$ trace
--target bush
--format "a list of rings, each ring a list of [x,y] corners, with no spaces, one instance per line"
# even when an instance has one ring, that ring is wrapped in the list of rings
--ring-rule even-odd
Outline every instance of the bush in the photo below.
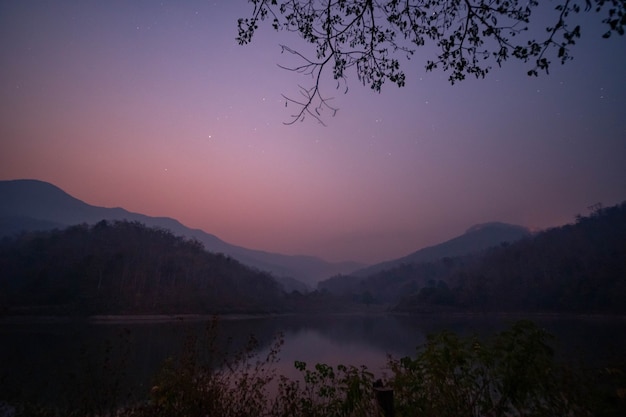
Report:
[[[156,377],[148,401],[109,412],[70,410],[63,413],[28,403],[10,408],[14,416],[60,416],[177,417],[213,416],[218,417],[335,417],[418,416],[423,417],[494,416],[622,416],[626,408],[626,378],[622,368],[618,367],[591,372],[568,367],[555,361],[550,336],[531,322],[523,320],[485,342],[476,337],[462,338],[448,332],[429,336],[426,343],[418,348],[415,357],[388,358],[389,374],[385,381],[377,380],[366,367],[317,365],[310,369],[305,362],[296,361],[295,366],[301,373],[301,378],[293,380],[275,373],[275,365],[284,339],[278,335],[266,355],[260,356],[258,342],[252,336],[244,348],[233,354],[219,350],[216,343],[217,320],[207,326],[206,339],[190,337],[183,355],[168,360]],[[376,401],[381,386],[393,389],[393,401],[381,407]]]
[[[445,332],[429,337],[426,344],[418,349],[416,358],[390,359],[389,363],[394,376],[392,381],[396,398],[396,406],[400,415],[417,415],[425,417],[470,416],[542,416],[586,415],[587,412],[578,389],[582,387],[582,378],[567,368],[556,363],[549,342],[549,335],[529,321],[520,321],[509,330],[496,335],[490,342],[484,343],[475,337],[463,339],[451,333]]]

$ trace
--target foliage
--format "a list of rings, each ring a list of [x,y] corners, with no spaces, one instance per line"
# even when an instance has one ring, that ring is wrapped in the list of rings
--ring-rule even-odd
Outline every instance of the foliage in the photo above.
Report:
[[[619,417],[626,415],[626,362],[622,361],[620,364],[591,372],[591,380],[593,384],[593,390],[594,394],[591,398],[591,407],[594,411],[596,416]]]
[[[435,262],[405,264],[365,277],[335,277],[319,284],[339,295],[356,295],[368,290],[376,301],[395,304],[394,310],[405,312],[425,312],[451,309],[477,311],[589,312],[618,314],[626,313],[626,207],[626,202],[612,207],[596,208],[588,217],[577,216],[576,223],[546,230],[509,244],[502,244],[481,252],[455,258],[444,258]]]
[[[416,358],[406,358],[391,360],[398,411],[403,415],[436,416],[440,417],[465,415],[476,416],[521,416],[584,415],[584,409],[578,402],[579,398],[569,385],[578,382],[568,379],[573,376],[555,363],[547,334],[530,322],[521,321],[515,324],[510,330],[500,333],[489,343],[484,343],[476,338],[462,339],[451,333],[446,332],[429,337],[427,343],[419,349]]]
[[[464,263],[461,258],[456,258],[452,265],[442,262],[406,263],[393,268],[376,273],[366,277],[343,275],[334,276],[317,284],[319,289],[327,290],[337,296],[347,297],[361,301],[363,293],[370,293],[372,302],[394,304],[403,296],[419,292],[420,288],[428,287],[430,282],[437,282],[448,277],[453,272],[459,269]]]
[[[373,375],[365,366],[360,367],[340,365],[335,368],[326,364],[316,364],[313,369],[307,369],[306,363],[297,360],[294,365],[303,375],[303,384],[298,380],[291,380],[283,376],[279,378],[278,392],[271,411],[270,415],[280,417],[295,417],[358,416],[363,417],[379,415],[372,391],[373,383]]]
[[[474,265],[447,278],[455,293],[458,305],[475,310],[522,311],[536,310],[543,311],[625,313],[626,307],[626,202],[616,206],[596,210],[588,217],[578,217],[577,223],[548,230],[538,234],[532,239],[523,240],[504,247],[493,248]]]
[[[395,413],[398,417],[427,416],[618,416],[626,407],[624,369],[618,366],[604,369],[593,378],[581,369],[569,368],[557,362],[553,355],[550,336],[531,322],[521,321],[486,341],[474,337],[462,338],[447,332],[429,336],[427,342],[418,348],[416,356],[397,359],[389,358],[390,373],[386,381],[387,387],[393,388]],[[292,380],[284,376],[277,376],[274,368],[283,342],[279,335],[263,355],[254,337],[241,349],[234,352],[220,349],[216,343],[217,323],[216,319],[208,324],[203,338],[190,337],[184,353],[178,358],[169,359],[156,377],[148,401],[114,410],[86,408],[66,411],[49,409],[35,404],[0,405],[20,416],[78,416],[161,417],[217,416],[224,417],[314,417],[383,416],[382,410],[376,403],[375,387],[382,385],[366,367],[317,365],[309,369],[304,362],[296,361],[294,365],[301,373],[301,378]]]
[[[622,313],[626,311],[626,202],[612,207],[594,206],[589,216],[576,216],[576,223],[542,231],[518,240],[460,257],[443,257],[437,261],[406,263],[366,276],[337,275],[319,283],[317,287],[343,299],[363,303],[363,294],[369,294],[373,303],[392,304],[395,311],[410,312],[427,312],[455,310],[468,311],[514,311]]]
[[[159,374],[151,391],[152,402],[141,408],[147,415],[157,417],[206,415],[228,417],[264,415],[269,406],[270,398],[268,389],[275,376],[274,368],[283,340],[279,336],[264,357],[260,357],[258,350],[259,345],[253,334],[244,348],[234,354],[220,351],[215,343],[217,321],[213,321],[207,328],[206,339],[203,345],[199,344],[197,339],[191,338],[188,343],[188,347],[182,357],[177,361],[172,359],[168,360]],[[124,415],[136,415],[132,407]]]
[[[194,337],[189,339],[185,353],[177,360],[169,359],[155,379],[155,385],[151,388],[151,402],[142,405],[128,407],[117,413],[121,416],[136,416],[167,417],[204,415],[225,417],[254,416],[301,417],[344,416],[378,416],[377,409],[372,396],[373,376],[366,368],[340,365],[335,369],[325,364],[316,364],[313,370],[308,369],[304,362],[296,361],[294,365],[303,375],[302,380],[291,380],[284,376],[277,376],[274,367],[283,341],[281,336],[277,337],[265,355],[260,355],[258,342],[252,335],[245,347],[234,354],[218,350],[215,340],[218,321],[214,321],[207,326],[206,337],[202,344]]]
[[[553,54],[561,64],[571,59],[570,49],[581,35],[581,27],[576,24],[574,15],[592,9],[604,16],[602,20],[607,26],[604,38],[615,32],[623,36],[626,22],[626,2],[622,0],[559,0],[551,13],[547,8],[541,8],[539,0],[389,0],[385,1],[365,0],[250,0],[254,7],[250,17],[238,19],[238,43],[243,44],[250,43],[261,21],[270,21],[273,29],[295,33],[315,50],[312,57],[282,44],[282,50],[298,57],[302,63],[288,69],[312,76],[313,87],[301,87],[302,99],[284,98],[299,107],[291,123],[310,115],[321,122],[322,110],[336,111],[320,92],[322,73],[328,69],[335,80],[345,82],[347,70],[354,69],[360,82],[379,92],[386,80],[400,87],[405,86],[406,78],[400,62],[414,55],[417,49],[431,44],[436,48],[435,57],[426,61],[426,70],[430,71],[439,68],[448,73],[451,84],[463,80],[468,76],[484,78],[494,64],[500,66],[511,57],[532,64],[527,74],[536,76],[541,71],[548,72]],[[538,14],[549,17],[549,23],[545,30],[532,31],[532,36],[525,34]]]
[[[150,313],[200,313],[274,311],[280,304],[282,292],[278,284],[269,274],[251,269],[226,256],[207,252],[200,242],[179,237],[164,229],[149,228],[137,222],[118,221],[108,222],[104,220],[92,226],[84,224],[70,227],[64,230],[25,233],[13,239],[7,238],[0,241],[0,306],[4,305],[8,312],[55,314]]]

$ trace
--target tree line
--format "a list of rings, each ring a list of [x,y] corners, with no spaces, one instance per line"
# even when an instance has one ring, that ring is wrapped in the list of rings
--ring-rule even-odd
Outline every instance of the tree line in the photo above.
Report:
[[[320,290],[361,303],[383,303],[392,305],[393,310],[407,312],[429,312],[447,310],[478,311],[592,312],[603,313],[626,313],[626,202],[607,208],[596,208],[588,217],[577,216],[575,223],[549,229],[510,244],[505,243],[476,254],[459,257],[445,257],[433,262],[409,263],[365,277],[337,276],[320,283]]]
[[[613,207],[597,209],[588,217],[578,216],[575,223],[547,230],[510,244],[503,244],[477,254],[460,257],[445,257],[433,262],[406,264],[365,277],[337,276],[320,283],[318,290],[307,294],[296,292],[287,295],[270,274],[243,265],[228,256],[207,252],[200,242],[173,235],[167,230],[147,227],[137,222],[103,221],[92,226],[84,224],[61,230],[27,233],[0,240],[0,312],[7,314],[94,314],[274,312],[296,311],[309,312],[352,309],[372,304],[388,304],[396,311],[408,312],[465,311],[508,311],[626,313],[626,202]]]
[[[458,271],[450,276],[449,283],[453,288],[455,302],[462,306],[473,309],[501,310],[529,310],[575,312],[626,313],[626,202],[609,208],[599,208],[587,217],[578,216],[575,223],[551,229],[515,243],[491,249],[470,268]]]
[[[199,241],[173,235],[170,231],[158,228],[150,228],[138,222],[104,220],[92,226],[82,224],[59,230],[26,233],[0,241],[0,307],[7,313],[86,314],[129,313],[197,313],[270,311],[279,305],[283,290],[270,274],[250,268],[225,255],[207,252]]]

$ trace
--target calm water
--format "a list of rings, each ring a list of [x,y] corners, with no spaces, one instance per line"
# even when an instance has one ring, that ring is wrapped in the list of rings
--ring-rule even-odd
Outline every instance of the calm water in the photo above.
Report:
[[[153,383],[153,378],[167,358],[181,354],[191,334],[202,338],[207,320],[139,323],[119,322],[92,323],[69,321],[0,321],[0,400],[25,398],[51,404],[66,404],[86,398],[95,398],[115,389],[119,396],[130,400],[146,398]],[[261,353],[266,353],[277,335],[281,334],[284,340],[277,369],[279,373],[295,378],[299,376],[293,367],[294,360],[314,363],[365,365],[376,374],[384,374],[388,354],[397,357],[414,354],[416,346],[424,342],[427,334],[447,329],[462,335],[489,335],[506,328],[517,319],[506,317],[469,317],[439,318],[380,315],[334,315],[223,319],[219,321],[216,346],[222,351],[233,351],[244,345],[252,333],[258,340]],[[590,364],[600,364],[623,359],[626,348],[626,319],[534,317],[534,321],[556,336],[555,346],[560,357],[569,360],[581,359]]]

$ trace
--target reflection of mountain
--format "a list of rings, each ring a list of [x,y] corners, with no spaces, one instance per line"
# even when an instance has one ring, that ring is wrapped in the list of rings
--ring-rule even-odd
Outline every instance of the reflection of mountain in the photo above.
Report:
[[[35,180],[15,180],[13,181],[0,181],[0,236],[11,235],[23,230],[45,230],[83,223],[94,224],[103,219],[138,221],[148,226],[164,228],[175,234],[199,240],[209,251],[228,255],[248,265],[270,272],[277,277],[289,277],[294,278],[311,286],[321,279],[339,273],[346,273],[360,266],[352,262],[338,263],[329,263],[317,258],[308,256],[292,256],[250,249],[230,244],[213,235],[198,229],[190,229],[174,219],[162,217],[153,217],[127,211],[121,208],[106,208],[89,205],[71,196],[52,184]],[[290,282],[288,289],[297,289],[297,283]]]
[[[355,363],[351,355],[360,348],[379,352],[382,358],[376,363],[383,363],[389,353],[396,358],[407,356],[415,357],[417,347],[424,344],[428,335],[447,331],[465,337],[476,336],[485,340],[508,328],[518,320],[529,319],[556,337],[553,346],[558,357],[574,361],[582,359],[587,363],[596,363],[604,365],[621,360],[626,344],[625,324],[622,318],[571,316],[544,316],[546,315],[517,314],[453,315],[447,316],[429,315],[423,316],[372,314],[304,316],[288,316],[254,320],[243,320],[248,323],[225,322],[223,328],[228,334],[237,334],[242,341],[248,331],[256,335],[265,349],[276,334],[283,334],[286,342],[281,355],[288,368],[294,364],[290,360],[302,360],[312,365],[331,355],[334,363],[369,365],[361,362]],[[319,338],[323,338],[327,350],[321,353],[314,344]],[[290,344],[298,338],[303,342],[291,349]]]
[[[156,375],[167,358],[178,358],[189,346],[190,336],[198,336],[199,360],[211,360],[207,355],[217,352],[235,353],[243,348],[252,334],[259,343],[259,351],[266,353],[277,334],[283,334],[285,341],[280,353],[280,361],[276,366],[280,373],[295,378],[301,375],[293,366],[294,359],[304,361],[311,367],[318,362],[325,361],[335,364],[373,365],[361,362],[364,350],[377,357],[377,363],[384,364],[387,352],[395,355],[412,355],[416,346],[426,340],[418,324],[406,324],[401,317],[382,315],[340,315],[306,316],[291,316],[244,319],[223,319],[218,324],[214,352],[208,350],[206,321],[184,321],[134,324],[114,323],[93,324],[69,321],[4,323],[0,328],[0,336],[11,343],[0,343],[0,357],[8,359],[0,362],[0,392],[20,387],[30,400],[66,401],[71,404],[80,399],[76,395],[76,382],[72,375],[81,376],[82,389],[109,388],[106,384],[121,382],[120,390],[128,390],[136,400],[143,400],[148,393]],[[107,379],[92,370],[100,368],[105,361],[113,366]],[[323,338],[324,350],[314,343]],[[219,360],[213,359],[213,364],[219,364]]]
[[[389,353],[408,355],[414,353],[414,348],[425,341],[425,333],[419,330],[419,326],[408,326],[404,321],[402,316],[398,316],[383,314],[366,314],[330,314],[285,316],[254,320],[254,327],[249,327],[250,331],[267,343],[276,334],[283,334],[288,341],[300,337],[308,337],[312,334],[316,334],[325,339],[330,340],[337,349],[348,349],[352,346],[368,346],[379,351],[383,358]],[[311,357],[316,358],[319,354],[316,350],[316,346],[301,346],[303,357],[295,359],[310,361]],[[335,352],[339,360],[346,361],[345,354]],[[223,328],[228,329],[236,323],[225,322]],[[241,331],[245,328],[242,324],[236,324]]]

